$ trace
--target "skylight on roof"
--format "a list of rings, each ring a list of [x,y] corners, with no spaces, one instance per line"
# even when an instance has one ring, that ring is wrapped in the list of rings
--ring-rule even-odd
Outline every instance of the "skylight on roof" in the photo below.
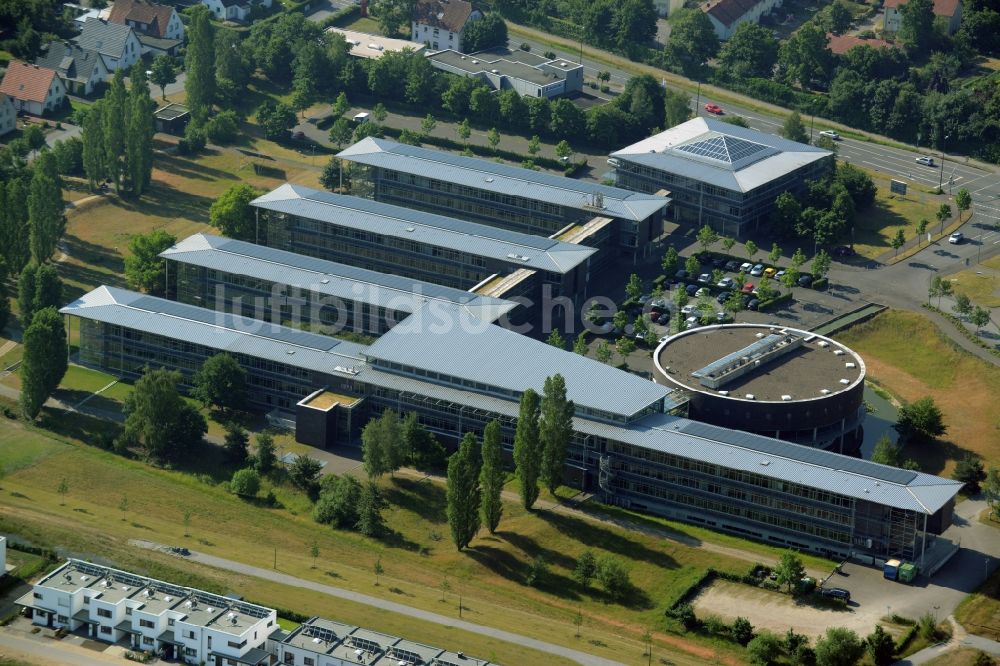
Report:
[[[699,157],[714,160],[736,168],[743,166],[749,161],[755,161],[773,153],[773,149],[765,145],[731,136],[718,134],[701,140],[678,146],[675,150]]]

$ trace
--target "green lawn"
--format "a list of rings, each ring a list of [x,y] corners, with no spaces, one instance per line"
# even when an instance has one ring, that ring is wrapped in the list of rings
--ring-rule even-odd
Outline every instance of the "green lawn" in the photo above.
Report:
[[[272,485],[280,506],[266,509],[228,494],[223,483],[229,472],[216,453],[191,459],[191,472],[159,469],[75,442],[60,443],[44,433],[13,422],[3,433],[0,462],[8,470],[0,497],[0,531],[20,534],[34,542],[58,544],[79,553],[112,558],[124,565],[136,556],[122,545],[127,538],[149,538],[271,568],[276,551],[281,571],[397,600],[413,606],[449,613],[462,594],[465,618],[613,657],[642,654],[639,639],[644,628],[664,629],[662,608],[710,566],[729,571],[746,571],[748,561],[548,511],[531,513],[509,503],[497,535],[481,534],[463,554],[451,545],[444,515],[444,490],[441,485],[398,476],[381,484],[390,505],[385,515],[393,535],[377,542],[351,533],[320,528],[309,517],[310,504],[303,494],[283,485]],[[625,606],[610,602],[599,590],[584,590],[571,579],[576,558],[587,548],[627,560],[634,588]],[[346,605],[332,616],[432,642],[424,624],[397,617],[389,625],[372,616],[371,609]],[[739,652],[732,646],[694,643],[677,652],[676,664],[729,659]],[[257,580],[252,583],[253,596],[281,607],[308,613],[312,594],[266,596]],[[545,558],[551,575],[540,588],[526,587],[522,580],[535,557]],[[495,648],[502,663],[532,663],[473,639],[464,649],[474,655]],[[777,557],[778,550],[732,538],[720,538],[720,543],[754,550],[767,559]],[[585,635],[601,644],[578,645],[571,620],[578,609],[585,615]],[[380,557],[385,570],[381,586],[373,587],[371,566]],[[71,432],[66,415],[60,422],[47,415],[43,422],[64,432]],[[313,570],[308,546],[315,540],[320,548],[320,566]],[[189,538],[184,538],[183,515],[186,508],[193,513]],[[124,520],[117,507],[123,494],[129,498],[129,511]],[[70,488],[64,498],[55,491],[64,477]],[[442,603],[441,584],[447,578],[451,589]],[[719,536],[706,531],[698,536],[712,541]],[[680,641],[677,636],[662,635],[664,641]],[[238,589],[246,589],[249,582],[241,579]]]
[[[889,187],[889,176],[865,169],[875,182],[878,189],[875,204],[870,208],[857,213],[855,222],[854,247],[858,254],[869,259],[875,258],[892,249],[891,242],[898,230],[902,229],[907,240],[916,236],[916,227],[920,219],[928,219],[931,224],[927,230],[933,232],[939,227],[934,215],[941,202],[937,197],[922,191],[910,184],[907,195],[903,196],[892,194]]]
[[[977,269],[970,269],[950,276],[955,292],[967,295],[974,304],[984,307],[993,308],[1000,307],[1000,288],[993,273],[988,271],[982,271],[982,275],[977,274]],[[992,271],[1000,271],[1000,257],[995,257],[982,262],[983,266]]]
[[[336,23],[336,27],[359,32],[378,35],[380,31],[377,21],[369,17],[362,17],[359,15],[352,15]]]

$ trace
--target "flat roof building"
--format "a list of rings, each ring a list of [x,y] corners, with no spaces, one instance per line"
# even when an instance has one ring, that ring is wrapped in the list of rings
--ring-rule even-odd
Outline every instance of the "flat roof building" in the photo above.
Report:
[[[477,318],[492,322],[518,307],[514,302],[381,272],[368,270],[246,242],[207,234],[195,234],[159,254],[167,261],[168,295],[180,302],[331,335],[348,332],[379,336],[427,303],[434,302],[461,307]]]
[[[522,96],[552,98],[583,90],[583,66],[564,59],[549,59],[525,52],[494,52],[480,52],[468,55],[456,50],[448,49],[427,55],[431,63],[437,69],[461,76],[478,79],[494,90],[512,89]]]
[[[662,343],[654,353],[658,376],[669,386],[689,396],[689,416],[697,420],[844,453],[856,453],[863,439],[865,362],[858,354],[830,338],[793,328],[751,324],[730,324],[698,328],[672,336]]]
[[[326,32],[343,36],[350,49],[350,55],[365,59],[377,59],[386,53],[399,52],[408,49],[418,53],[425,49],[425,44],[406,40],[393,38],[334,27],[328,27]]]
[[[630,257],[645,256],[650,252],[651,241],[663,234],[663,220],[671,199],[662,195],[641,193],[489,161],[369,137],[345,149],[337,156],[352,163],[351,184],[355,194],[384,202],[432,212],[453,215],[496,227],[537,235],[559,237],[577,233],[577,242],[608,251],[601,254],[605,257],[623,253]]]
[[[706,224],[725,236],[738,237],[767,225],[777,197],[785,191],[798,195],[804,192],[806,181],[818,178],[834,166],[832,152],[751,129],[736,126],[713,119],[698,117],[612,153],[612,157],[617,160],[616,176],[619,187],[650,193],[665,189],[671,191],[673,219],[700,227]]]
[[[465,290],[479,287],[476,292],[499,298],[522,296],[536,299],[544,285],[549,285],[553,296],[565,296],[579,303],[585,297],[590,259],[597,251],[591,247],[507,230],[357,197],[319,191],[287,183],[251,202],[258,213],[259,241],[271,247],[350,265]],[[510,280],[496,288],[498,284],[513,275],[519,279]]]
[[[499,420],[505,452],[510,459],[521,394],[529,387],[540,392],[547,377],[560,372],[566,380],[568,398],[574,401],[573,433],[563,469],[568,483],[597,494],[605,502],[652,512],[773,543],[837,557],[853,554],[921,560],[928,534],[940,534],[949,524],[960,482],[881,465],[764,436],[685,418],[690,390],[661,385],[477,319],[459,307],[429,303],[367,347],[338,341],[102,286],[61,311],[80,318],[80,359],[113,372],[124,366],[131,377],[144,365],[168,367],[188,375],[216,350],[230,351],[247,371],[253,408],[266,409],[285,398],[285,414],[301,439],[323,447],[354,444],[364,423],[388,409],[417,415],[423,425],[437,435],[454,442],[470,431],[479,435],[491,420]],[[718,378],[735,370],[714,356],[696,370]],[[285,382],[280,390],[269,385],[275,378]],[[259,333],[244,330],[257,325]]]

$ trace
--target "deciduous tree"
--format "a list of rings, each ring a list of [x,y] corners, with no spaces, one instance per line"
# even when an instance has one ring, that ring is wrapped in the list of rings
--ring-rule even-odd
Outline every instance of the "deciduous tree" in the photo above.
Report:
[[[828,629],[824,635],[817,640],[815,651],[817,666],[854,666],[863,656],[865,649],[864,645],[855,632],[849,629],[833,627]]]
[[[230,482],[230,489],[232,493],[240,497],[251,498],[256,496],[260,489],[260,477],[256,470],[249,468],[236,470],[233,475]]]
[[[150,70],[150,82],[159,87],[161,91],[161,98],[166,101],[165,90],[166,86],[176,82],[176,70],[173,57],[168,54],[164,54],[154,58]]]
[[[318,492],[319,482],[319,477],[322,470],[322,463],[318,460],[307,455],[298,455],[288,468],[289,477],[292,483],[304,491],[312,497]]]
[[[22,415],[29,420],[34,420],[47,399],[58,386],[68,367],[66,334],[62,318],[53,306],[34,312],[30,325],[24,332],[23,340],[24,352],[20,369],[21,384],[20,403]]]
[[[739,23],[731,36],[721,47],[718,58],[720,66],[719,72],[735,82],[753,78],[771,78],[778,55],[778,42],[773,36],[771,30],[755,22],[747,21]]]
[[[237,468],[242,468],[249,458],[249,435],[245,429],[235,422],[228,422],[225,429],[224,448],[227,457]]]
[[[196,5],[189,10],[189,22],[186,30],[188,42],[185,54],[185,69],[186,73],[185,88],[187,95],[186,102],[191,111],[193,121],[198,124],[203,124],[209,117],[215,95],[216,72],[215,53],[215,31],[208,7],[203,5]]]
[[[563,375],[555,374],[545,380],[540,410],[539,434],[540,444],[542,448],[540,477],[550,492],[554,493],[557,487],[562,483],[565,460],[569,443],[573,433],[573,425],[572,420],[575,409],[573,402],[567,399],[567,389]]]
[[[447,477],[447,517],[453,541],[460,552],[471,542],[480,527],[480,516],[481,494],[477,470],[479,463],[473,459],[479,455],[477,438],[474,433],[466,433],[457,450],[449,459]]]
[[[245,183],[239,183],[232,186],[217,199],[211,206],[209,210],[209,222],[223,234],[229,237],[241,240],[254,241],[257,235],[255,211],[249,204],[263,192]]]
[[[358,506],[362,492],[362,486],[360,482],[348,473],[339,476],[331,475],[324,478],[321,483],[321,490],[319,498],[313,510],[313,517],[317,522],[330,525],[337,528],[355,528],[358,521]]]
[[[501,495],[505,479],[502,455],[502,433],[500,423],[496,420],[491,420],[484,430],[482,449],[482,464],[480,468],[479,480],[481,491],[480,510],[483,523],[491,534],[495,533],[500,521],[503,509]]]
[[[784,121],[781,132],[784,138],[801,143],[808,143],[809,139],[808,133],[803,123],[800,115],[797,111],[793,111]]]
[[[55,159],[49,150],[42,153],[36,158],[29,190],[28,201],[29,241],[32,260],[39,264],[46,262],[53,254],[65,228],[64,206],[61,187],[61,180],[58,174]]]
[[[805,575],[805,570],[801,560],[794,551],[784,551],[780,557],[777,565],[774,570],[779,585],[785,585],[788,592],[791,593]]]
[[[529,387],[521,396],[519,414],[516,424],[514,447],[515,472],[519,480],[522,503],[525,508],[531,510],[539,494],[538,483],[541,469],[541,454],[539,428],[540,410],[540,402],[538,394]]]
[[[232,355],[225,353],[218,353],[207,358],[192,378],[191,395],[207,407],[211,406],[225,411],[235,410],[244,405],[247,374]]]
[[[927,443],[944,434],[947,430],[942,413],[932,397],[928,396],[901,407],[894,427],[904,440],[919,443]]]
[[[191,451],[194,446],[201,443],[207,430],[205,419],[194,407],[183,400],[178,392],[177,387],[181,380],[180,373],[163,369],[147,369],[126,398],[123,409],[126,418],[121,436],[123,447],[138,446],[148,459],[158,462],[169,462],[181,460]]]
[[[125,273],[126,280],[132,289],[140,290],[153,295],[160,296],[165,293],[165,261],[157,255],[169,248],[177,242],[177,238],[160,228],[147,234],[138,234],[131,237],[128,246],[129,252],[124,259]]]
[[[358,520],[355,528],[365,536],[376,538],[380,536],[386,528],[382,514],[385,503],[378,485],[370,479],[367,484],[363,485],[358,501]]]

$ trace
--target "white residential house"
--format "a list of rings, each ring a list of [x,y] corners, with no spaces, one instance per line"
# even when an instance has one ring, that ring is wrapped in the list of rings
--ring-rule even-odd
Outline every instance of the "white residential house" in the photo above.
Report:
[[[84,49],[73,43],[54,41],[45,46],[34,64],[54,70],[63,80],[70,94],[79,95],[91,95],[110,78],[110,73],[103,55],[97,51]]]
[[[36,65],[13,61],[8,64],[6,73],[0,85],[0,92],[8,97],[17,111],[24,111],[29,114],[39,116],[56,109],[63,104],[66,96],[66,86],[55,70]]]
[[[276,611],[257,605],[136,575],[131,573],[72,559],[33,586],[33,591],[16,601],[30,611],[33,624],[76,631],[83,630],[89,637],[107,642],[117,642],[126,638],[133,649],[153,652],[166,658],[190,664],[209,663],[230,666],[255,666],[271,663],[270,655],[265,648],[268,636],[277,629]]]
[[[201,0],[201,3],[208,7],[211,12],[216,19],[240,22],[248,22],[250,19],[251,10],[254,5],[269,9],[272,5],[272,0]]]
[[[412,41],[426,44],[431,50],[443,50],[448,49],[461,50],[463,32],[467,24],[482,17],[481,12],[473,8],[472,3],[465,0],[418,0],[413,11],[413,18],[411,23]]]
[[[142,46],[135,32],[130,26],[111,23],[105,20],[91,18],[86,21],[80,34],[72,40],[81,48],[100,53],[109,72],[113,73],[119,69],[128,69],[142,56]]]
[[[955,34],[961,26],[963,6],[961,0],[933,0],[933,13],[937,19],[944,21],[948,34]],[[906,4],[906,0],[885,0],[883,5],[884,11],[884,20],[883,25],[885,32],[896,33],[901,27],[902,14],[901,13],[902,7]]]
[[[108,18],[109,22],[129,26],[138,33],[163,39],[183,41],[185,34],[184,26],[174,6],[157,4],[143,0],[115,0]]]
[[[710,0],[702,5],[702,9],[707,15],[719,40],[725,40],[731,37],[736,28],[740,23],[749,22],[759,23],[761,17],[770,13],[782,5],[782,0]]]
[[[14,130],[16,126],[16,110],[12,101],[6,94],[0,93],[0,137]],[[4,537],[0,537],[0,576],[4,575],[5,553],[6,541]]]

